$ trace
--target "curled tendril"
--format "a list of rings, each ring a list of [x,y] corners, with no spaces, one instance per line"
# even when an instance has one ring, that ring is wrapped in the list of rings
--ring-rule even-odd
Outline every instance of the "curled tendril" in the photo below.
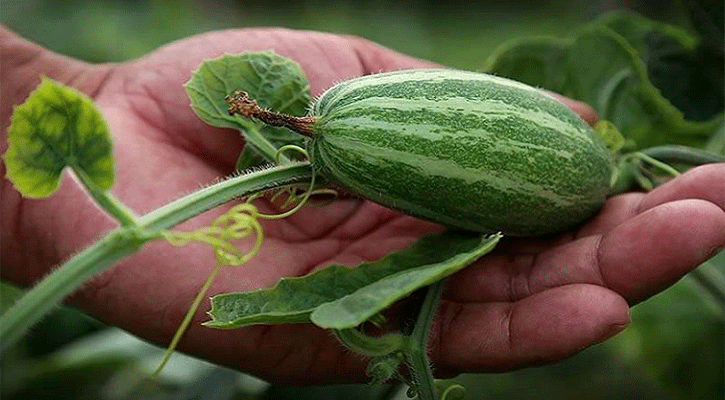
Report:
[[[309,189],[300,197],[295,197],[292,201],[297,203],[295,207],[285,212],[278,214],[263,214],[252,204],[253,200],[261,197],[261,193],[250,196],[246,202],[236,205],[215,220],[210,226],[201,228],[191,232],[171,231],[164,232],[160,235],[171,245],[181,247],[193,242],[207,244],[213,249],[216,260],[216,265],[200,289],[170,343],[159,366],[152,376],[156,377],[165,366],[181,338],[191,322],[195,313],[219,272],[224,266],[235,267],[244,264],[253,258],[260,250],[264,235],[259,219],[274,220],[288,217],[300,210],[316,191],[314,190],[315,178],[313,173]],[[254,244],[245,252],[236,247],[234,243],[252,235],[255,237]],[[304,150],[296,146],[284,146],[278,151],[278,155],[291,149],[307,154]]]
[[[300,153],[305,159],[309,159],[309,154],[306,150],[299,146],[290,144],[289,145],[285,145],[276,150],[275,156],[275,160],[278,164],[281,163],[281,158],[283,154],[289,151]]]
[[[237,266],[245,263],[255,256],[261,247],[263,237],[263,233],[259,218],[260,214],[255,206],[248,202],[246,202],[235,206],[218,218],[209,226],[190,232],[170,231],[163,234],[165,239],[174,246],[184,246],[192,242],[203,243],[212,247],[218,264],[224,266]],[[255,235],[255,241],[251,249],[245,252],[234,246],[234,242],[245,238],[251,235]]]
[[[326,201],[311,203],[308,201],[305,205],[308,207],[322,207],[331,204],[338,197],[338,193],[336,190],[329,188],[321,188],[309,190],[300,190],[299,186],[290,186],[286,188],[278,190],[270,199],[271,203],[276,203],[280,201],[280,198],[285,195],[287,196],[279,207],[283,209],[287,208],[300,203],[306,196],[308,191],[310,199],[315,196],[328,195],[332,198]]]
[[[263,231],[259,219],[259,212],[253,204],[246,202],[235,206],[215,220],[210,226],[201,228],[191,232],[172,231],[164,232],[162,235],[171,245],[181,247],[193,242],[204,243],[212,247],[217,263],[198,292],[170,343],[159,365],[152,376],[157,377],[170,358],[184,333],[191,322],[194,315],[205,295],[223,266],[238,266],[244,264],[256,255],[261,247],[263,238]],[[234,246],[234,242],[250,236],[255,234],[255,241],[250,250],[244,252]]]
[[[453,384],[444,389],[441,394],[441,400],[461,400],[465,398],[466,392],[465,388],[461,385],[457,384]]]
[[[316,205],[323,206],[328,204],[336,198],[339,194],[336,190],[329,188],[315,188],[315,175],[313,174],[309,185],[306,190],[300,190],[300,186],[290,186],[278,189],[271,197],[270,201],[274,203],[278,202],[282,196],[286,196],[285,200],[279,207],[283,209],[293,207],[291,210],[277,214],[264,214],[257,212],[255,215],[259,218],[269,220],[283,219],[295,213],[304,206],[308,205],[309,199],[314,196],[324,195],[328,195],[332,196],[332,200]],[[279,163],[284,153],[292,151],[302,154],[304,158],[309,159],[309,155],[306,150],[296,145],[286,145],[279,148],[275,155],[275,160]],[[248,198],[247,203],[249,203],[264,196],[265,192],[258,192]]]
[[[313,174],[311,178],[310,187],[307,191],[305,191],[298,201],[294,198],[291,202],[291,204],[297,203],[293,208],[285,212],[277,214],[266,214],[258,213],[257,216],[259,218],[269,220],[276,220],[286,218],[294,214],[302,208],[306,203],[315,191],[313,190],[315,182],[315,175]],[[285,203],[289,203],[292,196],[292,192],[290,192],[290,196]]]

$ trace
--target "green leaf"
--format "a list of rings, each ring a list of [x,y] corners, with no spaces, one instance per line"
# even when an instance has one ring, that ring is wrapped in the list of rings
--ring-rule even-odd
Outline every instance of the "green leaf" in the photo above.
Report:
[[[573,40],[568,38],[536,37],[509,40],[495,50],[493,54],[487,59],[483,69],[487,72],[502,76],[509,77],[536,87],[542,87],[557,93],[567,93],[566,85],[568,84],[567,69],[562,67],[568,63],[568,50]]]
[[[442,251],[441,246],[445,244],[447,249],[456,248],[459,252],[443,260],[427,260],[419,266],[394,273],[360,288],[354,292],[337,300],[323,304],[316,308],[311,315],[311,320],[315,325],[325,328],[342,329],[351,328],[359,325],[404,297],[423,287],[427,286],[464,268],[493,249],[500,239],[501,235],[494,235],[489,237],[479,238],[465,242],[465,246],[461,246],[464,242],[444,240],[432,243],[429,250]],[[468,248],[475,243],[476,247]]]
[[[212,307],[209,313],[212,319],[204,324],[209,327],[229,329],[254,324],[306,323],[311,321],[311,315],[324,304],[337,301],[348,296],[352,297],[321,312],[318,316],[324,325],[328,325],[330,319],[352,320],[357,321],[365,315],[371,316],[416,289],[450,274],[468,265],[492,249],[501,236],[482,237],[468,233],[447,232],[437,235],[427,236],[408,248],[377,261],[364,263],[355,268],[333,265],[304,277],[282,278],[274,288],[244,293],[233,293],[214,296],[211,301]],[[365,301],[350,309],[354,316],[337,315],[339,307],[348,307],[357,301]],[[385,297],[375,301],[365,300],[372,293],[384,293]],[[355,326],[345,322],[338,329]]]
[[[48,197],[57,189],[62,171],[70,166],[86,185],[94,185],[99,191],[106,191],[113,185],[114,176],[111,139],[104,119],[88,97],[74,89],[62,85],[49,79],[43,79],[39,87],[31,93],[26,101],[14,109],[9,129],[8,148],[3,157],[7,168],[7,177],[24,197],[35,198]]]
[[[614,12],[602,18],[601,23],[623,37],[635,50],[646,66],[649,79],[655,87],[661,91],[662,95],[681,111],[687,120],[705,121],[722,112],[725,99],[723,91],[724,79],[722,49],[710,48],[705,41],[698,41],[698,38],[678,27],[654,21],[632,13]]]
[[[722,68],[709,62],[702,65],[690,61],[698,58],[693,49],[694,39],[674,27],[654,23],[633,14],[622,13],[603,17],[565,39],[526,38],[507,43],[488,60],[486,71],[550,90],[587,103],[592,106],[600,117],[615,124],[627,141],[630,150],[639,149],[664,144],[677,144],[702,147],[723,121],[721,83]],[[701,99],[707,99],[705,106]]]
[[[651,48],[651,40],[664,36],[669,38],[677,43],[681,47],[688,50],[694,50],[698,43],[697,38],[686,31],[676,26],[649,19],[636,13],[625,11],[615,11],[604,14],[597,20],[594,23],[598,25],[605,26],[624,38],[636,51],[646,63],[653,55],[649,53]]]
[[[664,97],[680,110],[688,120],[705,121],[722,112],[725,97],[723,90],[724,79],[722,49],[718,53],[698,42],[696,37],[675,26],[654,21],[632,13],[616,12],[605,15],[599,22],[625,39],[646,65],[648,78]]]
[[[264,52],[249,52],[236,55],[225,55],[219,58],[205,61],[193,75],[185,87],[193,109],[198,116],[207,123],[213,126],[238,129],[245,133],[245,138],[251,146],[247,146],[240,157],[239,170],[260,164],[265,161],[275,161],[255,150],[265,145],[256,141],[252,131],[258,131],[276,148],[289,144],[300,144],[304,141],[303,137],[284,128],[274,128],[255,123],[238,116],[229,116],[225,97],[238,90],[246,91],[262,107],[290,115],[301,116],[306,115],[311,99],[309,85],[302,70],[298,64],[271,51]]]
[[[596,27],[582,32],[569,50],[569,64],[572,68],[570,89],[575,96],[593,106],[601,118],[612,121],[621,131],[626,138],[634,142],[637,148],[649,147],[660,144],[680,144],[701,147],[713,131],[721,122],[723,114],[706,121],[687,120],[682,110],[675,107],[649,79],[648,68],[636,52],[623,38],[607,28]]]

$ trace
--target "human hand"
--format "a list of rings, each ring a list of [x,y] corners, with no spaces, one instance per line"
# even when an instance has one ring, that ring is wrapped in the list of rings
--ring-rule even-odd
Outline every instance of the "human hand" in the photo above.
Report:
[[[629,306],[664,289],[725,245],[725,164],[700,167],[648,194],[630,193],[609,199],[598,215],[576,231],[547,238],[505,239],[493,253],[448,280],[429,350],[437,372],[447,375],[463,372],[502,370],[556,361],[612,336],[627,325]],[[0,84],[15,97],[2,96],[3,134],[12,104],[18,104],[38,82],[39,72],[91,94],[109,124],[115,145],[117,181],[113,194],[136,212],[144,213],[230,173],[243,144],[237,132],[208,127],[192,113],[182,87],[202,60],[249,50],[272,49],[301,63],[315,95],[336,82],[367,73],[432,65],[400,55],[359,39],[306,32],[271,29],[216,32],[183,40],[158,50],[143,59],[115,65],[92,66],[47,53],[2,31],[3,69]],[[308,208],[285,220],[265,223],[265,241],[260,253],[248,264],[221,272],[209,294],[273,286],[282,276],[299,276],[334,262],[348,265],[379,258],[441,228],[364,201],[347,198],[324,208]],[[197,290],[215,264],[211,250],[200,246],[177,248],[156,242],[91,281],[69,299],[69,303],[110,324],[116,325],[162,345],[169,341]],[[180,350],[281,383],[326,383],[363,380],[365,361],[343,349],[328,332],[309,325],[254,326],[226,332],[201,327],[205,304],[179,346]],[[45,200],[21,200],[7,180],[2,180],[2,279],[29,286],[56,265],[113,227],[113,223],[96,209],[77,185],[65,178],[57,195]],[[184,224],[180,230],[205,226],[228,207],[221,207]],[[567,103],[591,122],[595,117],[587,107],[573,102]],[[8,145],[4,136],[1,151]]]

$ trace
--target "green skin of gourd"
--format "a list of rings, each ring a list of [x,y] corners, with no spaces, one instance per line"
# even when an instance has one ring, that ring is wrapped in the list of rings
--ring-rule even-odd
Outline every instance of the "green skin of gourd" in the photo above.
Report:
[[[269,125],[286,127],[310,138],[307,148],[311,163],[319,175],[353,193],[396,210],[454,228],[485,233],[500,233],[513,236],[534,236],[568,230],[590,217],[598,210],[609,192],[613,165],[609,150],[593,130],[571,110],[539,90],[515,81],[479,73],[451,70],[408,70],[367,76],[340,83],[322,94],[306,117],[295,117],[261,109],[245,92],[236,92],[226,99],[230,106],[229,113],[259,120]]]
[[[311,116],[316,117],[310,128],[308,150],[311,162],[319,174],[334,183],[365,198],[408,214],[459,229],[516,236],[542,235],[571,229],[593,215],[600,207],[609,191],[612,168],[611,156],[605,145],[587,124],[567,107],[540,91],[517,82],[484,74],[451,70],[409,70],[368,76],[341,83],[324,92],[312,107]]]

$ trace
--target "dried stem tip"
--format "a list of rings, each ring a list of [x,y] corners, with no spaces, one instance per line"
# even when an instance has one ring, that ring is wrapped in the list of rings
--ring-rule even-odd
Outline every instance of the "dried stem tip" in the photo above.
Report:
[[[255,119],[271,126],[285,127],[308,137],[312,135],[312,127],[318,118],[310,116],[304,117],[299,117],[278,113],[260,108],[255,99],[251,99],[247,93],[243,91],[235,91],[234,93],[226,97],[225,100],[229,105],[229,114],[233,115],[237,114],[250,119]]]

